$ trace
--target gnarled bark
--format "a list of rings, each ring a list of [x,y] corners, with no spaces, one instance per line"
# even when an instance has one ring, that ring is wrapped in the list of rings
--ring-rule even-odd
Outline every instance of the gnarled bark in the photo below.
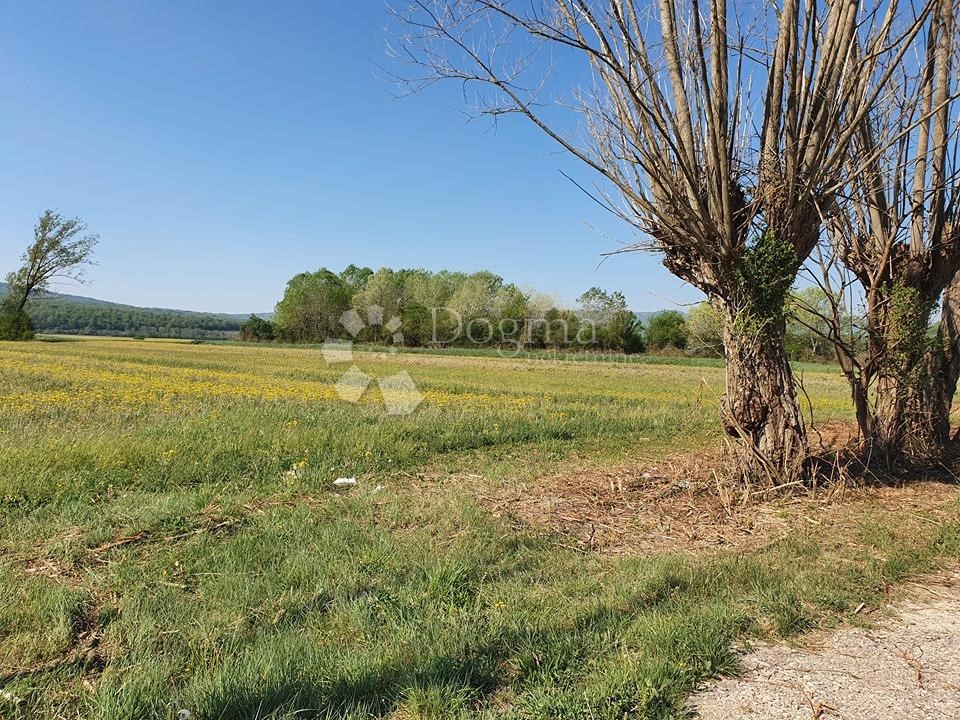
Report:
[[[935,341],[919,362],[917,382],[907,388],[903,411],[904,448],[909,454],[931,457],[940,456],[951,439],[950,415],[960,376],[960,273],[956,273],[943,293],[940,322]]]
[[[780,343],[768,340],[758,344],[733,332],[726,332],[726,353],[727,390],[721,409],[724,428],[729,435],[746,440],[740,450],[740,474],[751,479],[765,478],[771,486],[784,484],[802,476],[808,455],[808,442],[789,363]]]
[[[925,283],[903,271],[896,283],[884,283],[879,287],[878,298],[868,308],[872,327],[878,335],[872,339],[882,346],[876,382],[876,393],[872,432],[868,437],[872,451],[892,464],[906,454],[919,458],[936,456],[935,447],[928,442],[928,432],[922,429],[929,424],[923,400],[930,382],[924,359],[929,350],[926,334],[934,303],[923,293]]]
[[[960,273],[955,273],[943,293],[940,324],[935,337],[931,340],[925,337],[930,314],[919,304],[917,317],[912,318],[915,333],[922,336],[904,342],[893,333],[884,334],[884,338],[889,344],[887,361],[877,374],[875,405],[871,421],[871,435],[864,434],[874,449],[891,464],[904,459],[914,462],[933,463],[941,456],[951,438],[950,413],[960,374]],[[895,327],[898,320],[887,318],[883,327]],[[896,352],[897,345],[907,345],[909,352]]]
[[[742,439],[738,460],[740,476],[755,482],[762,478],[770,485],[779,485],[802,478],[809,452],[808,440],[792,373],[783,342],[784,327],[782,321],[772,321],[761,329],[745,327],[743,309],[729,303],[724,306],[724,337],[727,391],[721,402],[721,416],[725,431],[730,435]]]

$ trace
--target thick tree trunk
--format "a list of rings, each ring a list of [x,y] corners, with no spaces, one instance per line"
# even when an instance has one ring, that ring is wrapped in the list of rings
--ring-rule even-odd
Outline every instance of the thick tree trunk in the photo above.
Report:
[[[724,336],[727,382],[726,393],[722,401],[721,416],[727,433],[742,440],[740,471],[743,478],[750,482],[772,485],[780,485],[801,479],[805,471],[809,450],[805,427],[789,362],[785,352],[782,323],[751,332],[743,327],[742,313],[728,307],[725,311]]]
[[[960,310],[960,276],[943,292],[941,326],[936,339],[931,343],[927,335],[933,301],[928,299],[917,277],[911,282],[885,288],[881,298],[867,307],[873,342],[878,344],[878,352],[883,360],[877,371],[871,434],[867,439],[872,459],[881,461],[890,467],[903,460],[913,464],[934,464],[941,456],[950,433],[949,414],[960,368],[960,355],[957,351],[958,339],[958,314]]]
[[[897,318],[886,318],[883,325],[887,330],[885,340],[888,348],[895,349],[898,345],[918,348],[911,352],[889,352],[887,362],[878,374],[874,415],[873,451],[891,464],[903,459],[916,463],[933,463],[941,456],[950,438],[950,413],[960,371],[960,274],[957,274],[943,293],[940,328],[933,343],[919,346],[917,339],[904,343],[897,336]],[[916,333],[926,332],[928,319],[927,315],[916,329]]]
[[[884,369],[879,375],[877,381],[873,424],[873,433],[869,445],[872,457],[882,459],[887,466],[893,464],[903,456],[909,443],[908,432],[907,407],[914,404],[910,399],[910,395],[919,391],[917,378],[906,379],[907,371],[900,367]],[[919,375],[919,365],[914,365],[914,375]]]
[[[940,455],[951,438],[950,414],[960,375],[960,272],[954,277],[943,293],[940,324],[934,344],[924,355],[920,364],[922,371],[921,381],[908,388],[904,411],[905,443],[907,451],[914,455],[934,457]]]
[[[938,343],[936,349],[939,355],[935,371],[931,373],[934,380],[929,401],[932,412],[934,431],[943,442],[949,441],[951,429],[950,415],[960,376],[960,271],[953,276],[942,296],[941,322],[938,332]]]

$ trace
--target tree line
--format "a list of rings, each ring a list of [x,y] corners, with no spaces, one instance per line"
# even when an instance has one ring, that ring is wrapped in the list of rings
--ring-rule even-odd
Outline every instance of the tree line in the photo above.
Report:
[[[644,327],[629,309],[622,293],[592,288],[579,299],[576,309],[564,307],[553,298],[540,292],[524,291],[488,270],[472,273],[382,268],[378,270],[352,265],[338,273],[326,268],[298,274],[289,281],[271,322],[253,316],[241,329],[243,339],[315,343],[335,338],[374,343],[394,343],[409,346],[458,346],[573,347],[624,352],[641,352],[645,345]]]
[[[381,268],[377,271],[353,265],[338,273],[326,268],[298,274],[290,280],[272,321],[253,316],[239,328],[241,340],[261,342],[320,343],[332,338],[376,344],[394,344],[412,347],[479,346],[512,349],[544,349],[631,353],[649,352],[704,357],[723,357],[723,324],[721,315],[706,301],[686,312],[666,310],[650,314],[645,324],[629,307],[623,292],[591,287],[570,308],[546,293],[522,289],[487,270],[474,273]],[[809,307],[824,307],[823,293],[816,287],[798,291],[792,304],[787,333],[788,354],[792,360],[834,361],[833,346],[823,340]],[[374,323],[367,315],[375,308]]]

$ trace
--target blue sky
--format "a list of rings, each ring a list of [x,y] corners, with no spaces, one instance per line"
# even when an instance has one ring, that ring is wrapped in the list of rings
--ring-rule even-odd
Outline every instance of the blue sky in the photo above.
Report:
[[[0,274],[14,268],[40,211],[48,207],[83,217],[102,238],[88,287],[62,289],[131,304],[227,312],[270,311],[293,273],[325,266],[338,270],[348,264],[466,270],[489,269],[522,286],[532,286],[571,301],[592,285],[625,292],[634,310],[652,310],[698,299],[698,292],[667,274],[655,256],[633,253],[602,260],[602,254],[633,238],[630,232],[561,175],[562,170],[589,184],[591,175],[558,152],[553,143],[517,117],[502,120],[494,130],[486,120],[465,121],[461,92],[451,85],[397,101],[375,67],[389,62],[382,44],[388,17],[382,0],[314,0],[199,2],[192,0],[88,0],[84,2],[12,0],[0,8]]]

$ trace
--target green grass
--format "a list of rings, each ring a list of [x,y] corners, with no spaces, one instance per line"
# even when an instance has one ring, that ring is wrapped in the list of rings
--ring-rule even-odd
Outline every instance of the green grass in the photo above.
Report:
[[[561,362],[581,362],[632,365],[668,365],[694,367],[722,368],[724,364],[723,358],[677,355],[657,355],[653,353],[626,354],[615,352],[582,352],[545,349],[519,350],[506,346],[499,348],[473,346],[401,347],[389,345],[376,345],[356,344],[356,350],[375,353],[387,351],[403,354],[426,355],[436,357],[466,357],[535,360]],[[796,372],[812,371],[819,372],[829,371],[837,366],[832,362],[802,362],[796,361],[791,364]],[[322,344],[305,344],[273,343],[272,347],[303,349],[320,349]],[[216,345],[249,346],[247,342],[236,340],[204,340],[197,343]],[[47,336],[46,340],[50,341],[59,336]],[[84,336],[69,336],[71,340]]]
[[[628,463],[642,455],[717,443],[716,404],[723,370],[706,366],[589,364],[410,354],[358,356],[358,365],[378,377],[406,369],[428,398],[410,417],[386,417],[374,393],[358,406],[322,396],[345,368],[327,366],[314,350],[94,340],[59,344],[0,345],[0,718],[178,718],[305,718],[682,718],[685,698],[701,680],[736,669],[732,650],[736,641],[785,636],[842,619],[862,602],[879,603],[888,585],[960,554],[960,507],[948,523],[911,507],[911,523],[869,506],[845,537],[792,534],[756,552],[662,553],[623,558],[578,551],[550,533],[513,526],[486,513],[468,481],[440,482],[472,472],[494,483],[536,478],[568,466]],[[819,418],[849,418],[842,379],[823,369],[804,375]],[[332,479],[357,474],[358,486],[335,491]]]

